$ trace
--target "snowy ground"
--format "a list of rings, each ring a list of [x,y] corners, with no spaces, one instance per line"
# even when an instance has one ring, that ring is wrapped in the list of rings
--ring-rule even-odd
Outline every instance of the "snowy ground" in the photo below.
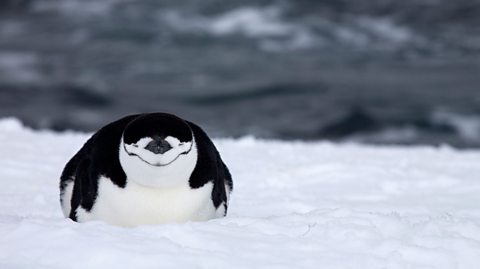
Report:
[[[36,132],[23,128],[16,120],[1,120],[0,125],[0,263],[1,268],[272,268],[480,268],[480,151],[457,151],[449,148],[411,147],[380,147],[323,143],[299,143],[254,140],[250,138],[215,141],[234,177],[235,186],[228,217],[207,222],[121,228],[98,222],[79,224],[63,218],[58,201],[58,178],[64,164],[83,143],[88,135],[73,133]]]

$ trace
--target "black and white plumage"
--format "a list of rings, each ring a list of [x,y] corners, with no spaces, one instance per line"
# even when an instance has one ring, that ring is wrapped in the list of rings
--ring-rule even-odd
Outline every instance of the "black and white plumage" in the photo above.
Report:
[[[107,125],[94,134],[72,158],[66,165],[60,178],[60,200],[64,215],[75,221],[82,222],[92,220],[102,220],[109,223],[122,226],[134,226],[144,224],[155,224],[173,222],[198,221],[225,216],[227,211],[229,195],[232,189],[232,179],[228,169],[222,160],[212,141],[199,126],[170,114],[162,113],[152,113],[128,116]]]

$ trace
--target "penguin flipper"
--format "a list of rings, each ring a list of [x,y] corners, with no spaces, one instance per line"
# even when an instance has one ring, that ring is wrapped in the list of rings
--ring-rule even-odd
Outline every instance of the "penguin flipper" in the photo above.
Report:
[[[76,210],[81,206],[88,211],[93,207],[92,192],[96,193],[96,189],[92,190],[93,187],[91,178],[89,174],[90,166],[90,159],[86,158],[80,161],[75,172],[75,179],[74,184],[71,201],[71,210],[69,216],[70,219],[77,221]]]

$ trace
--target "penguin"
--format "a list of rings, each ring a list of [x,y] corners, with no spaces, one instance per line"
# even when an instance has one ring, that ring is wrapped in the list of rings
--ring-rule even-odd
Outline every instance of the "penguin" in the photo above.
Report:
[[[226,216],[230,194],[233,188],[232,177],[211,139],[207,135],[198,125],[168,113],[147,113],[127,116],[105,126],[92,135],[83,146],[67,163],[60,177],[60,202],[64,216],[78,222],[98,220],[115,225],[128,227],[168,223],[180,223],[190,221],[202,221]]]

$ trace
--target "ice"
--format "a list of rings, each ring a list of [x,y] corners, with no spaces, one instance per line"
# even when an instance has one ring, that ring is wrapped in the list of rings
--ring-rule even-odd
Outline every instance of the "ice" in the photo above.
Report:
[[[0,184],[0,268],[298,268],[477,268],[480,261],[480,151],[420,146],[371,146],[355,144],[335,144],[327,142],[287,142],[256,139],[252,137],[237,139],[215,139],[215,143],[232,172],[235,186],[227,217],[206,222],[196,222],[127,228],[112,226],[101,222],[77,223],[63,218],[58,199],[58,178],[65,163],[90,135],[71,132],[32,131],[14,119],[2,119],[0,123]]]
[[[0,80],[9,82],[22,83],[29,83],[41,81],[42,77],[38,69],[38,65],[39,61],[38,57],[31,53],[27,53],[11,51],[6,52],[0,52]]]
[[[207,33],[216,36],[226,36],[238,34],[251,38],[260,39],[261,47],[270,50],[298,49],[312,47],[317,41],[313,34],[307,26],[297,23],[288,21],[283,18],[283,10],[277,6],[258,7],[248,6],[244,6],[216,15],[208,17],[192,14],[183,14],[173,10],[167,11],[160,14],[165,23],[178,30],[194,32],[199,31]]]
[[[109,14],[112,10],[115,5],[123,1],[123,0],[58,0],[44,0],[42,1],[37,1],[32,3],[33,10],[37,12],[49,12],[53,11],[62,14],[72,17],[81,17],[104,16]]]
[[[229,34],[235,32],[242,32],[247,35],[253,36],[272,35],[283,35],[288,34],[290,26],[285,23],[278,20],[279,13],[278,9],[271,9],[261,10],[254,8],[245,7],[222,14],[215,18],[210,23],[210,29],[213,33],[221,35],[224,34]]]
[[[217,37],[224,37],[239,35],[258,41],[259,46],[264,50],[278,52],[288,50],[308,49],[321,48],[327,46],[352,48],[361,50],[370,49],[395,50],[413,44],[426,44],[427,40],[407,26],[400,24],[389,18],[374,16],[348,16],[337,18],[332,18],[310,15],[299,18],[292,18],[286,15],[288,9],[283,5],[272,5],[263,7],[257,6],[244,6],[221,13],[208,16],[176,10],[165,10],[160,12],[158,16],[163,23],[178,31],[193,33],[205,33]]]
[[[461,137],[468,141],[480,141],[480,117],[473,115],[464,115],[447,111],[440,110],[435,112],[432,116],[432,120],[437,123],[450,125],[454,127]]]
[[[280,20],[280,9],[273,7],[262,8],[254,7],[241,7],[225,13],[209,17],[205,17],[197,15],[188,17],[173,10],[162,14],[171,26],[183,29],[190,29],[195,27],[216,35],[227,35],[237,33],[241,33],[251,37],[272,36],[280,36],[289,34],[295,26]]]
[[[357,20],[360,27],[390,42],[399,44],[404,43],[410,41],[415,38],[415,35],[407,28],[396,24],[392,21],[388,19],[384,18],[370,17],[361,17],[357,19]]]

